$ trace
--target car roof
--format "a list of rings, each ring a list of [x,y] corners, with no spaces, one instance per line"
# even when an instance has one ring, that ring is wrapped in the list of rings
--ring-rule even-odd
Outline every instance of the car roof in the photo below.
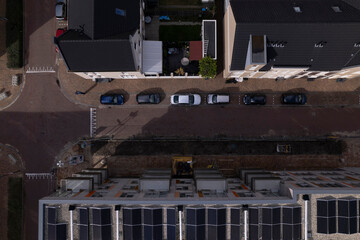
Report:
[[[179,103],[189,103],[189,95],[178,95],[179,99]]]

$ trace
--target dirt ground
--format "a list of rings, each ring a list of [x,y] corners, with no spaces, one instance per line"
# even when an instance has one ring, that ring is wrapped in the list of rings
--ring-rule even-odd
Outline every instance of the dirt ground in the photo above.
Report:
[[[340,154],[326,154],[322,153],[283,155],[266,154],[260,155],[246,154],[242,155],[236,154],[228,155],[227,153],[214,155],[204,154],[193,155],[183,154],[187,156],[192,156],[195,163],[194,167],[199,168],[203,168],[213,164],[220,169],[226,175],[234,175],[237,168],[262,168],[270,170],[301,169],[324,169],[346,167],[360,167],[360,138],[343,139],[343,152]],[[93,158],[99,160],[106,159],[110,175],[114,177],[139,176],[145,169],[152,168],[171,168],[172,156],[182,156],[182,154],[147,155],[140,151],[137,151],[138,148],[133,148],[133,154],[129,154],[130,150],[129,148],[121,154],[116,156],[115,152],[119,153],[119,143],[114,142],[101,145],[94,145],[93,154]]]

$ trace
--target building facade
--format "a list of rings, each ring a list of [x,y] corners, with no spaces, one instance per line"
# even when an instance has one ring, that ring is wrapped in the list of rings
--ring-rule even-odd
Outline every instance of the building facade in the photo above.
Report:
[[[61,180],[61,188],[52,195],[39,200],[39,240],[48,239],[227,239],[360,239],[359,229],[360,168],[350,168],[327,171],[267,171],[259,169],[240,169],[236,178],[226,178],[216,169],[194,169],[193,178],[172,178],[170,169],[153,169],[145,171],[140,178],[107,178],[107,169],[88,169],[70,178]]]

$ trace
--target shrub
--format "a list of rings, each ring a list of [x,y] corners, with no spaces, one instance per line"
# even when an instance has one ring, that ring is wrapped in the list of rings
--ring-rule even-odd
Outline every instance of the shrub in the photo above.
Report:
[[[203,76],[205,78],[214,78],[216,75],[217,71],[217,67],[216,60],[213,59],[209,56],[202,58],[199,62],[199,74]]]

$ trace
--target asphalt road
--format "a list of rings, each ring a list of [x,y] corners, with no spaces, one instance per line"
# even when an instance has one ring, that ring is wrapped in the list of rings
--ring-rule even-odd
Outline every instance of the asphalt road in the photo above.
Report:
[[[334,134],[338,132],[345,132],[349,134],[359,135],[360,123],[360,108],[327,108],[294,106],[292,107],[283,106],[279,107],[243,106],[230,105],[224,106],[203,106],[183,107],[178,107],[172,106],[168,107],[136,106],[136,108],[122,108],[121,107],[99,109],[97,113],[97,132],[98,136],[112,136],[115,138],[124,139],[135,136],[192,137],[211,137],[222,136],[242,138],[281,137],[321,137]]]
[[[20,153],[25,165],[26,173],[50,172],[55,165],[54,159],[68,141],[73,141],[82,136],[89,134],[89,109],[74,105],[65,98],[60,91],[56,83],[55,74],[28,74],[24,90],[17,102],[5,111],[0,112],[0,142],[9,144],[19,149]],[[37,239],[37,218],[38,200],[43,197],[53,192],[53,183],[46,180],[26,180],[25,185],[25,239]]]

